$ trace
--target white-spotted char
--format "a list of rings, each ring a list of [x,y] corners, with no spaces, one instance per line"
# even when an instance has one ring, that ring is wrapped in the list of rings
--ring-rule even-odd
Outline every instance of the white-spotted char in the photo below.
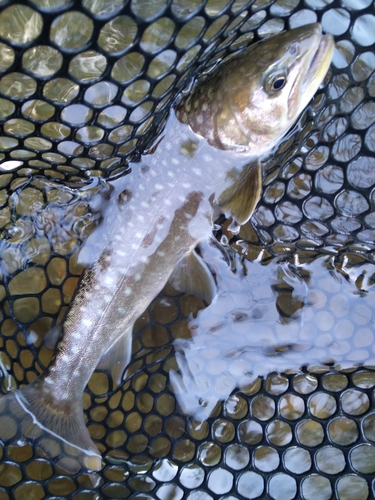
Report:
[[[152,154],[144,155],[140,163],[132,165],[132,173],[115,183],[111,198],[103,215],[103,223],[92,235],[93,241],[103,241],[102,253],[91,269],[85,272],[63,326],[63,335],[55,357],[47,371],[27,386],[0,399],[0,414],[9,411],[23,422],[23,432],[33,438],[33,427],[74,450],[74,455],[86,468],[101,469],[101,456],[90,436],[83,419],[82,394],[95,368],[108,366],[121,360],[124,366],[130,357],[131,330],[133,323],[169,280],[183,291],[198,291],[209,302],[215,293],[215,283],[206,265],[193,251],[199,241],[207,240],[211,235],[215,217],[219,211],[231,216],[240,225],[249,219],[259,198],[261,187],[261,170],[259,158],[266,153],[284,136],[313,96],[329,68],[334,46],[332,36],[322,36],[320,24],[313,24],[282,33],[253,45],[218,69],[195,89],[193,93],[172,112]],[[14,439],[11,429],[3,428],[0,435],[5,439]]]

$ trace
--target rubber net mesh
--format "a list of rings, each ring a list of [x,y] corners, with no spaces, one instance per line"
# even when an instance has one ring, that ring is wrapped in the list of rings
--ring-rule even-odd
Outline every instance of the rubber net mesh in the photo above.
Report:
[[[253,218],[234,239],[223,224],[218,236],[229,237],[228,252],[250,271],[257,262],[257,280],[242,291],[256,301],[266,292],[257,286],[272,277],[277,316],[270,329],[275,340],[271,347],[249,348],[246,339],[253,327],[248,318],[256,319],[261,312],[244,313],[237,294],[238,304],[220,303],[227,311],[225,331],[240,334],[243,341],[222,358],[222,338],[202,336],[191,359],[186,350],[193,337],[187,320],[204,313],[204,304],[194,295],[182,295],[167,286],[136,323],[131,363],[122,386],[114,388],[109,374],[97,370],[83,395],[87,426],[105,460],[102,472],[66,472],[58,458],[64,450],[56,448],[54,461],[47,459],[38,448],[38,441],[6,444],[0,448],[0,499],[57,498],[91,499],[114,498],[211,500],[216,499],[338,499],[363,500],[375,497],[375,352],[374,348],[375,130],[375,14],[372,0],[231,0],[81,0],[35,0],[14,2],[1,0],[0,5],[0,360],[3,393],[33,380],[49,364],[52,354],[41,341],[49,328],[62,319],[74,292],[83,267],[77,264],[77,252],[99,217],[90,201],[105,188],[105,181],[126,174],[128,162],[135,159],[153,142],[174,100],[196,77],[253,41],[311,22],[322,22],[323,30],[335,36],[336,48],[331,68],[320,91],[276,153],[265,163],[263,193]],[[317,356],[303,367],[292,359],[306,349],[307,341],[291,342],[295,329],[303,332],[310,326],[315,333]],[[177,397],[186,385],[186,393],[202,410],[200,419],[188,414],[186,400]],[[253,367],[257,359],[270,359],[270,373],[260,377]],[[299,285],[307,293],[303,302],[294,296]],[[215,310],[206,329],[215,333]],[[204,413],[212,395],[218,396],[214,406]],[[184,383],[171,385],[172,373]]]

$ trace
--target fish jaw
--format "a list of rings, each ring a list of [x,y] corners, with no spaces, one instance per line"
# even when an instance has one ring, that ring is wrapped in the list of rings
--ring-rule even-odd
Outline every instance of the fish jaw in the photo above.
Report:
[[[305,71],[301,88],[301,98],[298,115],[306,107],[308,103],[317,91],[328,71],[333,55],[335,45],[333,37],[330,35],[323,35],[320,39],[315,51],[312,55],[309,64],[306,64]]]
[[[219,68],[203,82],[178,110],[180,120],[189,124],[196,133],[206,138],[210,144],[221,149],[232,149],[252,154],[255,158],[264,155],[284,136],[314,95],[328,70],[333,54],[334,44],[332,36],[322,34],[321,24],[315,23],[278,34],[251,45],[239,56],[234,58]],[[272,88],[278,77],[285,77],[285,84],[279,89]]]

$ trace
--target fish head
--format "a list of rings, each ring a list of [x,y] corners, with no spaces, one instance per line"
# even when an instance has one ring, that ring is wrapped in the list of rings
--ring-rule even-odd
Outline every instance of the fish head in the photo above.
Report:
[[[242,90],[236,82],[232,89],[233,97],[230,104],[234,119],[241,133],[239,142],[253,151],[266,149],[280,140],[294,123],[317,91],[328,70],[333,55],[334,45],[333,38],[329,35],[322,35],[321,24],[315,23],[282,33],[259,43],[258,47],[254,46],[250,56],[246,61],[246,68],[241,72],[244,80],[248,80],[248,86],[242,85]],[[234,91],[237,84],[238,92]]]
[[[319,22],[283,32],[251,45],[239,56],[235,56],[226,64],[215,71],[203,84],[198,87],[185,106],[185,121],[189,123],[193,130],[207,139],[210,144],[220,149],[237,149],[261,156],[276,144],[291,127],[318,89],[327,72],[333,55],[334,43],[332,36],[323,34]]]

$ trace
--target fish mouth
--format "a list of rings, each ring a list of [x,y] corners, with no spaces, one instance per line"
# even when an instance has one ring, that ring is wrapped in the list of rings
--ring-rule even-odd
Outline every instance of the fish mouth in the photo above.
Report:
[[[310,65],[305,76],[304,81],[307,82],[318,79],[322,80],[327,72],[332,59],[333,51],[335,46],[333,38],[331,35],[323,35],[320,40],[318,47],[310,63]]]
[[[313,55],[306,73],[303,80],[303,90],[307,92],[310,88],[313,93],[315,93],[327,72],[332,59],[334,48],[334,38],[330,35],[320,35],[319,43]]]
[[[294,71],[297,71],[297,76],[293,86],[292,86],[288,101],[289,108],[288,117],[290,119],[294,116],[298,116],[300,112],[304,109],[317,91],[323,80],[329,68],[333,56],[334,46],[334,38],[330,35],[322,35],[322,30],[320,24],[312,25],[310,33],[305,36],[301,44],[301,57],[293,65]]]

